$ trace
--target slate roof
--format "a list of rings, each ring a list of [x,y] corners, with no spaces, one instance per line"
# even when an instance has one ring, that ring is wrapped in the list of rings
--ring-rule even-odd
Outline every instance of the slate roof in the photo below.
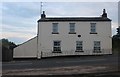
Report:
[[[47,18],[39,19],[38,22],[45,22],[58,21],[63,21],[61,22],[66,21],[111,21],[111,19],[102,17],[45,17]]]

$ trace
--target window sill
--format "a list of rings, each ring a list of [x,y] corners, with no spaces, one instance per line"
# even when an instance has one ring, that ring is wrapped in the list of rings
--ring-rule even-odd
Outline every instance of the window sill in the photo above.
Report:
[[[60,51],[52,51],[52,53],[63,53]]]
[[[97,32],[90,32],[90,34],[97,34]]]
[[[92,51],[95,53],[101,53],[101,51]]]
[[[82,50],[77,50],[74,52],[85,52]]]
[[[60,34],[57,32],[52,32],[52,34]]]
[[[69,32],[69,34],[76,34],[76,32]]]

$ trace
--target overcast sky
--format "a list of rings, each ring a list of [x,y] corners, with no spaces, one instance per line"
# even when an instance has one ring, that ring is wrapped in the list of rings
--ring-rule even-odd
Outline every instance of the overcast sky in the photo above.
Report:
[[[40,17],[40,2],[4,2],[3,4],[2,2],[2,7],[0,7],[2,10],[2,19],[1,18],[0,20],[2,20],[2,35],[3,34],[0,38],[6,38],[10,40],[11,41],[15,42],[17,44],[23,43],[24,42],[31,38],[35,37],[37,34],[37,21]],[[45,10],[47,17],[58,17],[56,16],[63,17],[69,16],[78,17],[76,16],[83,17],[100,16],[102,14],[102,10],[105,9],[106,9],[109,18],[112,19],[112,35],[116,34],[116,28],[118,25],[118,3],[116,2],[43,2],[43,8],[41,9]]]

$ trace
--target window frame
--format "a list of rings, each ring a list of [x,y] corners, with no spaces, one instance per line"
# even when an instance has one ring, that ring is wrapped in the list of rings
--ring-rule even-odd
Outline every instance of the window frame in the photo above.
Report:
[[[57,40],[53,41],[53,53],[61,53],[61,41],[60,40]],[[56,46],[55,44],[56,41]]]
[[[76,41],[76,52],[83,52],[83,41]]]
[[[52,34],[59,34],[58,29],[58,23],[52,23]]]
[[[94,41],[94,45],[93,49],[94,53],[98,53],[101,52],[101,41]]]
[[[96,23],[90,23],[90,34],[97,34],[96,29]]]
[[[75,29],[75,23],[69,23],[69,34],[76,34]]]

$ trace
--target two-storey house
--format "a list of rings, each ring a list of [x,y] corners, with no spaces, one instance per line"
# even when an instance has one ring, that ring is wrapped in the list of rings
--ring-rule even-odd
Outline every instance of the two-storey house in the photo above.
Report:
[[[73,55],[99,55],[108,54],[112,54],[112,47],[111,28],[111,19],[108,18],[105,10],[104,8],[103,13],[100,17],[46,17],[44,10],[42,15],[41,13],[41,19],[38,20],[38,32],[37,37],[34,38],[22,44],[14,49],[14,58],[26,58],[33,57],[37,58],[54,56],[58,56]]]

